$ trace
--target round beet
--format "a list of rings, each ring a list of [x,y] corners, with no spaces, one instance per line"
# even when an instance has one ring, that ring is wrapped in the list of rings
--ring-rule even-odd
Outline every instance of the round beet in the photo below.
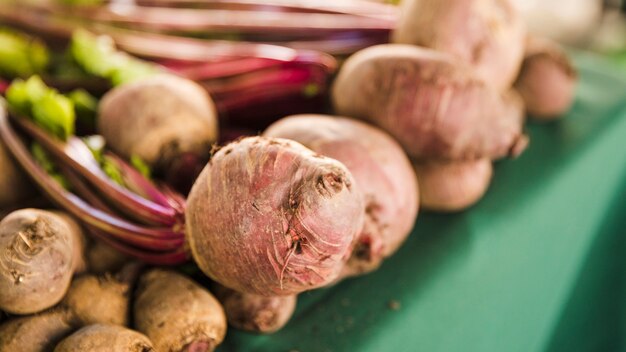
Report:
[[[493,171],[491,160],[481,159],[474,161],[452,162],[448,163],[442,162],[426,162],[414,164],[420,188],[420,205],[425,209],[443,212],[451,212],[463,210],[471,206],[480,200],[485,193],[490,183]]]
[[[142,275],[139,282],[134,303],[134,318],[137,329],[147,335],[153,341],[156,351],[183,352],[204,352],[213,351],[224,339],[227,326],[223,308],[214,296],[207,290],[188,278],[173,271],[154,269]]]
[[[332,90],[332,97],[338,114],[367,120],[387,131],[394,136],[412,158],[421,160],[433,158],[455,160],[487,157],[491,159],[508,156],[523,137],[522,130],[524,118],[523,108],[510,93],[497,91],[476,77],[471,69],[449,55],[408,45],[390,44],[374,46],[363,50],[348,59],[339,73]]]
[[[54,352],[83,352],[87,351],[94,352],[151,352],[155,351],[149,339],[141,333],[116,325],[96,324],[84,327],[63,340],[55,347]]]
[[[342,276],[365,273],[376,269],[384,259],[394,253],[412,230],[418,211],[418,191],[416,177],[409,160],[398,143],[381,130],[362,122],[346,118],[320,115],[297,115],[278,120],[264,132],[264,136],[287,138],[300,143],[314,151],[342,162],[350,171],[363,194],[365,210],[365,227],[359,235],[354,251]]]
[[[0,325],[0,351],[7,352],[17,351],[22,352],[34,352],[51,351],[58,342],[72,332],[73,326],[71,322],[71,318],[67,311],[60,309],[52,309],[33,315],[18,317],[14,318]]]
[[[70,284],[74,266],[73,258],[74,254],[74,236],[70,234],[71,229],[62,218],[50,212],[33,209],[23,209],[10,214],[0,222],[0,262],[2,269],[0,277],[0,309],[15,314],[28,314],[37,312],[53,306],[62,299]]]
[[[215,285],[215,293],[221,304],[223,305],[228,322],[233,327],[246,331],[258,333],[270,333],[275,332],[283,328],[292,316],[295,310],[297,299],[297,295],[267,297],[253,294],[240,293],[220,285]]]
[[[525,23],[521,15],[508,0],[403,0],[401,8],[401,16],[393,35],[393,41],[397,43],[418,45],[454,55],[468,63],[475,69],[477,76],[500,90],[508,89],[512,84],[519,71],[523,56],[526,31]]]
[[[574,99],[577,76],[576,71],[566,54],[557,44],[546,39],[531,37],[527,44],[526,54],[520,74],[514,86],[523,98],[528,113],[534,118],[540,120],[549,120],[557,118],[567,112],[571,106]]]
[[[75,278],[61,304],[70,311],[73,319],[80,326],[95,324],[99,323],[104,324],[110,324],[126,326],[129,324],[129,306],[130,284],[118,279],[110,275],[106,275],[99,277],[89,274]]]
[[[204,89],[195,82],[171,75],[157,75],[117,87],[105,94],[99,106],[98,130],[105,138],[111,148],[126,158],[137,156],[157,170],[166,172],[183,159],[194,158],[206,161],[212,145],[217,139],[217,113],[212,101]]]
[[[355,237],[363,225],[364,209],[360,191],[355,187],[353,177],[342,163],[314,153],[296,142],[277,138],[249,137],[229,144],[218,151],[211,159],[192,188],[187,204],[186,221],[189,244],[195,261],[206,274],[223,285],[240,292],[268,296],[293,294],[328,284],[336,278],[349,255]]]

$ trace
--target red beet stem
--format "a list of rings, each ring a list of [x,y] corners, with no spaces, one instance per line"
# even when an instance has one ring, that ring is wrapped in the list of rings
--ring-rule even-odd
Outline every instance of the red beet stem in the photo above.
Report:
[[[28,150],[19,139],[10,125],[6,115],[3,111],[0,115],[0,135],[8,148],[19,163],[49,198],[71,214],[89,225],[104,231],[126,242],[155,250],[169,250],[181,247],[184,243],[184,233],[167,228],[148,228],[134,224],[96,208],[62,187],[59,183],[50,176],[33,160]]]
[[[140,260],[146,263],[154,265],[177,265],[185,263],[189,260],[189,254],[182,245],[172,251],[168,252],[153,252],[133,247],[115,240],[104,231],[91,227],[87,229],[91,234],[122,253]]]
[[[27,119],[19,117],[14,119],[27,133],[45,147],[58,161],[66,164],[76,171],[97,189],[105,197],[126,214],[146,223],[169,225],[176,223],[178,217],[174,209],[141,197],[115,183],[101,170],[100,166],[87,146],[78,137],[70,137],[66,143],[54,139]]]
[[[135,4],[143,6],[174,7],[212,8],[254,11],[261,11],[317,13],[347,14],[384,19],[395,22],[398,10],[396,6],[368,1],[356,0],[336,2],[322,2],[314,0],[300,0],[296,2],[292,0],[215,0],[211,1],[195,0],[136,0]]]
[[[299,96],[306,97],[308,87],[318,91],[313,92],[312,96],[318,95],[324,92],[325,78],[323,74],[303,68],[293,68],[274,71],[270,71],[239,78],[230,82],[210,83],[202,83],[213,97],[221,114],[227,116],[236,113],[236,111],[252,106],[265,101],[287,96]]]
[[[58,166],[64,176],[72,186],[72,189],[76,191],[76,193],[88,203],[92,206],[104,212],[108,213],[112,215],[117,215],[113,209],[101,199],[97,195],[80,177],[76,172],[72,170],[64,164],[58,164]]]
[[[9,87],[10,83],[7,81],[1,78],[0,79],[0,94],[4,94],[8,87]]]
[[[188,31],[192,32],[209,31],[213,33],[236,32],[246,32],[258,34],[307,35],[332,32],[334,33],[349,30],[389,32],[393,25],[392,21],[369,17],[334,13],[308,13],[269,11],[244,11],[228,9],[190,9],[155,7],[146,7],[133,5],[123,6],[123,11],[114,11],[110,7],[88,8],[73,7],[71,12],[67,13],[67,7],[61,6],[47,6],[41,8],[50,13],[68,18],[79,17],[84,20],[99,22],[107,24],[120,24],[126,27],[149,31]]]
[[[137,170],[126,162],[121,158],[108,151],[105,154],[109,161],[113,162],[120,171],[124,180],[124,184],[133,192],[151,201],[167,208],[172,208],[170,199],[160,189]],[[172,210],[177,211],[177,208]]]

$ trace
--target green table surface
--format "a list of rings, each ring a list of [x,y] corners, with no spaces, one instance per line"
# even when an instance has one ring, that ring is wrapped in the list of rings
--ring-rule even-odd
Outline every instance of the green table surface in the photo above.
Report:
[[[402,248],[377,271],[369,275],[345,281],[335,286],[301,294],[295,315],[284,329],[272,335],[254,335],[231,329],[219,351],[486,351],[626,351],[626,115],[626,75],[602,59],[591,54],[577,53],[574,58],[581,75],[576,101],[571,111],[563,120],[545,124],[529,123],[530,147],[519,159],[497,162],[492,184],[485,198],[469,211],[451,215],[421,213],[412,234]]]

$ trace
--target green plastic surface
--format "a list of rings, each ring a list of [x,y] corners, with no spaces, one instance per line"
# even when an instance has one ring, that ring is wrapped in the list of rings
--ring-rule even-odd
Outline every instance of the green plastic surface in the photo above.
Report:
[[[401,250],[373,274],[343,282],[336,286],[301,294],[295,315],[284,329],[272,335],[255,335],[229,329],[227,339],[217,351],[429,351],[569,351],[624,351],[626,347],[626,251],[626,75],[602,59],[589,54],[577,53],[574,60],[582,75],[575,104],[564,120],[546,124],[529,123],[530,147],[520,158],[497,163],[493,182],[485,198],[469,211],[452,215],[420,214],[414,231]]]

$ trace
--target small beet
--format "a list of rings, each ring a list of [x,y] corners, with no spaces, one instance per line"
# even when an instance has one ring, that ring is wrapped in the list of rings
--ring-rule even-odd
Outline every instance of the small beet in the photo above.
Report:
[[[423,162],[414,164],[420,188],[420,204],[425,209],[443,212],[450,212],[459,211],[467,208],[479,201],[485,193],[490,183],[493,171],[492,162],[487,159],[473,161],[451,162]]]
[[[74,321],[80,326],[95,324],[109,324],[129,326],[129,307],[130,283],[120,280],[109,274],[100,277],[90,274],[75,278],[61,304],[69,310]]]
[[[70,315],[65,311],[61,309],[52,309],[32,315],[27,316],[17,317],[3,323],[0,327],[0,352],[42,352],[51,351],[57,343],[72,332],[73,328]]]
[[[558,44],[543,38],[530,37],[527,44],[526,53],[521,71],[514,86],[522,97],[528,113],[536,120],[550,120],[558,118],[567,112],[571,106],[574,99],[577,77],[576,71],[568,57]]]
[[[166,173],[177,164],[181,157],[192,156],[200,160],[207,160],[213,143],[217,141],[217,113],[211,99],[203,88],[193,81],[171,75],[162,74],[153,76],[116,87],[104,96],[99,107],[98,130],[105,138],[112,149],[126,158],[136,156],[158,171]]]
[[[50,212],[34,209],[23,209],[11,213],[0,222],[0,263],[3,269],[0,278],[0,308],[5,311],[16,314],[28,314],[41,311],[54,305],[62,299],[70,284],[74,266],[73,258],[74,254],[74,236],[69,233],[73,230],[64,219]]]
[[[84,327],[61,341],[54,350],[54,352],[83,352],[87,351],[94,352],[151,352],[156,351],[147,337],[140,333],[118,325],[97,324]]]
[[[454,55],[472,66],[479,77],[499,90],[509,89],[518,73],[522,62],[526,27],[522,16],[508,0],[402,0],[401,15],[393,36],[393,43],[418,45]]]
[[[240,293],[219,285],[215,285],[215,294],[223,306],[229,324],[234,327],[241,330],[258,333],[270,333],[278,331],[285,326],[294,313],[297,299],[297,295],[268,297],[251,294]]]
[[[332,90],[332,96],[336,110],[339,114],[366,120],[391,133],[413,159],[420,160],[434,159],[465,160],[484,158],[495,159],[511,155],[511,151],[524,137],[522,130],[524,119],[523,108],[511,92],[499,92],[476,76],[470,67],[449,55],[432,50],[399,44],[388,44],[370,47],[355,54],[346,61],[339,73]]]
[[[137,329],[145,334],[152,340],[157,351],[184,352],[202,352],[213,351],[224,339],[226,332],[226,318],[222,307],[215,297],[207,290],[188,278],[175,272],[161,269],[154,269],[142,275],[137,290],[134,305],[134,318]]]

